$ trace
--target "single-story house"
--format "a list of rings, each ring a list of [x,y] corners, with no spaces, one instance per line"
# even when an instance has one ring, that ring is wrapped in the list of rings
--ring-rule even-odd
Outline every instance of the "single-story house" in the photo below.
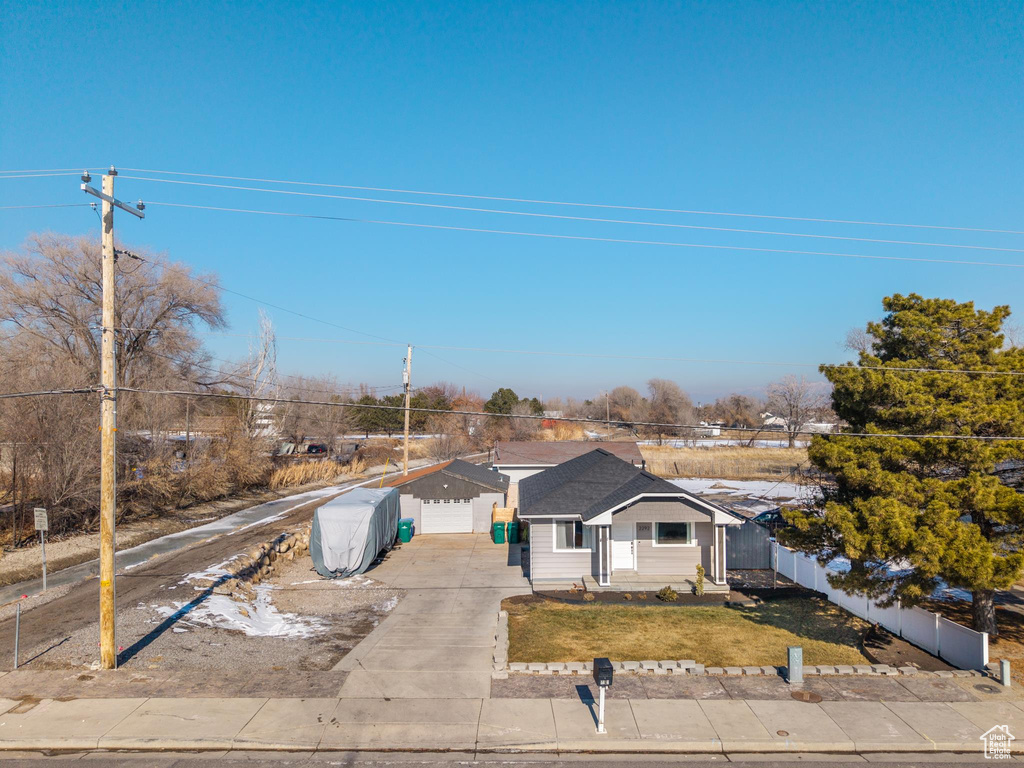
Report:
[[[509,476],[510,482],[514,483],[592,451],[596,448],[600,448],[635,466],[644,467],[644,460],[636,442],[598,441],[580,441],[496,441],[494,448],[492,464],[494,469]]]
[[[695,579],[697,564],[704,566],[706,591],[726,591],[726,528],[743,524],[743,518],[718,505],[701,498],[618,457],[601,447],[520,481],[519,518],[529,523],[530,577],[534,587],[581,582],[591,588],[654,590],[667,585],[688,589]]]
[[[491,528],[492,506],[504,507],[509,484],[508,477],[479,465],[456,459],[444,464],[413,472],[406,476],[394,479],[387,484],[400,489],[400,507],[402,517],[414,518],[414,531],[419,534],[488,532]]]

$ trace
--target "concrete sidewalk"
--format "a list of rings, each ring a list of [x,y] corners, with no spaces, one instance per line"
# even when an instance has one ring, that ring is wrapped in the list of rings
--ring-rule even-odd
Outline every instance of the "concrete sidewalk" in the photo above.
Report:
[[[797,752],[869,753],[874,752],[981,752],[981,735],[995,725],[1007,725],[1012,733],[1024,733],[1024,704],[1008,701],[942,703],[920,702],[827,702],[712,700],[646,700],[616,699],[607,701],[607,735],[595,734],[595,705],[586,701],[562,699],[190,699],[1,700],[0,750],[83,750],[106,749],[147,750],[401,750],[731,753]]]

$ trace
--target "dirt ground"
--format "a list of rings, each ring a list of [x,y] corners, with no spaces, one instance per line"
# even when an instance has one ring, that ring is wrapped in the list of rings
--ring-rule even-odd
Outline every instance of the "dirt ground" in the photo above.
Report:
[[[329,670],[398,603],[402,592],[378,585],[362,576],[343,580],[324,580],[313,569],[308,556],[281,563],[285,564],[272,579],[257,586],[255,599],[244,603],[194,587],[187,578],[170,577],[148,600],[120,608],[118,615],[118,639],[124,643],[119,666],[132,671],[174,670],[176,674],[194,671],[213,676],[227,673],[292,670],[304,671]],[[75,631],[55,645],[22,649],[23,665],[29,669],[93,669],[98,655],[98,636],[96,624]]]

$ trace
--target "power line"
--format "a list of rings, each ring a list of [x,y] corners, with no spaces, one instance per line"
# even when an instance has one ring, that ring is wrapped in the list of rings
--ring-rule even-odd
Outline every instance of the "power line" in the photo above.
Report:
[[[727,245],[690,243],[558,234],[470,227],[369,219],[300,213],[295,213],[191,204],[149,201],[146,205],[151,205],[213,211],[256,214],[292,218],[303,218],[356,223],[384,225],[451,231],[509,235],[549,239],[686,248],[809,256],[820,256],[889,261],[1013,268],[1024,268],[1024,263],[981,262],[965,260],[939,259],[924,257],[890,256],[834,252],[825,252]]]
[[[372,410],[406,410],[404,405],[393,406],[378,404],[341,403],[326,401],[299,401],[280,398],[219,393],[199,393],[177,390],[156,390],[123,387],[119,390],[152,395],[240,399],[280,404],[311,405]],[[999,441],[1024,441],[1024,436],[1003,436],[969,435],[842,432],[831,435],[805,430],[794,430],[785,434],[847,437],[910,439],[933,439],[992,442]],[[411,407],[408,411],[413,412],[460,416],[473,416],[540,420],[540,415],[491,413],[484,411],[457,411],[433,408]],[[646,427],[668,429],[704,429],[705,425],[678,423],[629,421],[631,427]],[[558,421],[607,425],[607,419],[597,419],[581,417],[559,417]],[[732,431],[763,432],[764,428],[734,427]]]
[[[0,170],[0,174],[25,174],[48,173],[80,173],[84,170],[106,170],[98,166],[82,166],[84,167],[70,168],[48,169],[30,169],[8,170]]]
[[[776,360],[754,360],[646,355],[628,355],[624,354],[534,350],[465,346],[414,344],[415,348],[453,367],[460,366],[434,354],[429,350],[445,350],[469,352],[592,359],[608,359],[621,360],[765,366],[846,369],[853,370],[874,370],[891,373],[929,373],[998,376],[1024,376],[1024,371],[1010,370],[964,369],[924,367],[906,367],[900,368],[884,365],[865,365],[842,363],[822,363]],[[406,346],[399,343],[325,338],[284,336],[276,335],[277,340],[290,341],[397,347]],[[251,334],[243,334],[197,330],[199,334],[251,339],[256,338]],[[120,330],[144,331],[162,329],[125,328]]]
[[[0,179],[10,179],[33,178],[49,177],[70,176],[81,175],[81,169],[76,172],[71,173],[65,172],[41,173],[23,173],[15,175],[0,175]]]
[[[0,399],[7,399],[31,397],[57,395],[82,394],[95,393],[99,389],[95,387],[81,388],[55,390],[50,390],[26,392],[0,393]]]
[[[29,209],[54,208],[81,207],[91,207],[93,203],[82,203],[72,204],[54,204],[24,205],[0,206],[0,210]]]
[[[1024,231],[942,225],[916,224],[776,215],[622,205],[523,198],[429,191],[394,188],[297,181],[250,177],[132,168],[122,168],[127,171],[264,183],[343,189],[427,196],[523,203],[528,204],[624,210],[691,215],[715,216],[867,226],[873,226],[1021,235]]]
[[[272,189],[191,181],[121,175],[124,179],[232,190],[385,204],[480,213],[600,223],[761,235],[860,242],[894,245],[904,245],[1017,253],[1024,253],[1024,249],[962,244],[896,240],[821,234],[800,233],[662,222],[577,216],[535,212],[461,206],[422,202],[384,199],[356,196]]]

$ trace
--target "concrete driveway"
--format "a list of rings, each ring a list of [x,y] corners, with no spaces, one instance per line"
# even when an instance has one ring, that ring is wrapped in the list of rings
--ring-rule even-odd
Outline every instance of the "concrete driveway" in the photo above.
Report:
[[[365,575],[375,581],[406,590],[406,595],[382,623],[340,661],[336,669],[350,672],[340,692],[341,698],[386,699],[489,699],[496,626],[501,599],[511,595],[530,593],[530,586],[520,567],[518,545],[495,545],[486,534],[415,535],[412,541],[391,552],[384,562]]]

